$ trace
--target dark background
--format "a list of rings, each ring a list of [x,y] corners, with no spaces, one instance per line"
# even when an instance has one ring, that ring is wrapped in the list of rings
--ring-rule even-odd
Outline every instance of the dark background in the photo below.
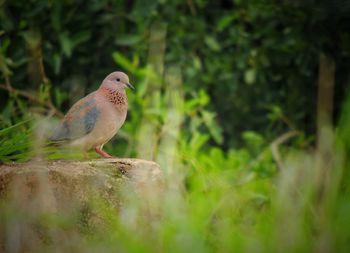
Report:
[[[155,24],[165,25],[166,29],[166,48],[164,58],[164,67],[176,64],[181,68],[185,99],[190,99],[202,90],[210,96],[208,108],[217,113],[216,121],[222,130],[224,142],[218,143],[224,148],[241,146],[241,133],[248,130],[256,131],[270,140],[291,129],[301,130],[312,136],[316,129],[316,105],[319,56],[322,52],[335,61],[336,69],[335,101],[333,118],[336,124],[349,81],[350,25],[350,1],[215,1],[190,0],[186,1],[122,1],[118,0],[78,1],[2,1],[0,15],[0,50],[1,83],[5,84],[7,79],[13,87],[28,91],[37,91],[43,82],[48,81],[53,85],[50,91],[55,106],[65,112],[76,99],[97,88],[107,73],[120,69],[127,72],[111,55],[116,52],[131,60],[136,59],[139,66],[147,66],[150,34],[150,27]],[[14,123],[21,113],[8,107],[8,91],[0,91],[2,116],[1,127]],[[129,73],[136,87],[138,78]],[[168,87],[163,83],[163,92]]]

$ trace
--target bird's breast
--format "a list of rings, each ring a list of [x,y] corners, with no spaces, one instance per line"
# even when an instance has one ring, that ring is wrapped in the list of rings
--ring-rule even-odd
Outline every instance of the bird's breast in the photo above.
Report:
[[[126,95],[121,92],[107,89],[103,89],[99,91],[96,97],[96,104],[100,113],[97,123],[96,128],[95,126],[97,135],[102,136],[107,139],[109,139],[115,135],[117,131],[118,131],[125,121],[127,113],[127,109],[128,105]]]
[[[111,132],[115,133],[123,124],[126,118],[127,112],[127,100],[118,100],[119,98],[116,98],[117,103],[112,102],[112,104],[108,97],[106,103],[102,103],[101,107],[101,117],[102,121],[105,125],[103,128],[110,132]],[[118,103],[118,101],[122,101],[125,103]]]

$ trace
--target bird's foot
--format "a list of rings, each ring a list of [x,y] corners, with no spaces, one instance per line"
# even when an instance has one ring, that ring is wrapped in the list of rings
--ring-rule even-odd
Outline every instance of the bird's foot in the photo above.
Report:
[[[117,158],[110,155],[106,152],[99,148],[95,148],[96,153],[97,153],[103,157],[106,158]]]

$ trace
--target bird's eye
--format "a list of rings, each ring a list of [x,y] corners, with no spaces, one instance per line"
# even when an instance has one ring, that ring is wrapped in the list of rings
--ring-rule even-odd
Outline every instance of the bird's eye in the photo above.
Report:
[[[120,80],[120,78],[117,78],[116,81],[119,82]]]

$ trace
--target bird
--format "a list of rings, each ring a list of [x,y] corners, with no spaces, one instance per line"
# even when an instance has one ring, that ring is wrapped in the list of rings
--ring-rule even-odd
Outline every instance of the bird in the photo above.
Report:
[[[127,115],[128,107],[128,100],[125,89],[128,88],[135,90],[134,86],[130,84],[128,75],[120,71],[116,71],[109,74],[102,82],[99,88],[93,92],[79,100],[71,107],[63,118],[58,126],[48,140],[54,142],[68,142],[69,146],[80,148],[86,154],[89,150],[94,149],[96,153],[105,158],[115,158],[103,150],[103,146],[117,133],[124,123]]]

